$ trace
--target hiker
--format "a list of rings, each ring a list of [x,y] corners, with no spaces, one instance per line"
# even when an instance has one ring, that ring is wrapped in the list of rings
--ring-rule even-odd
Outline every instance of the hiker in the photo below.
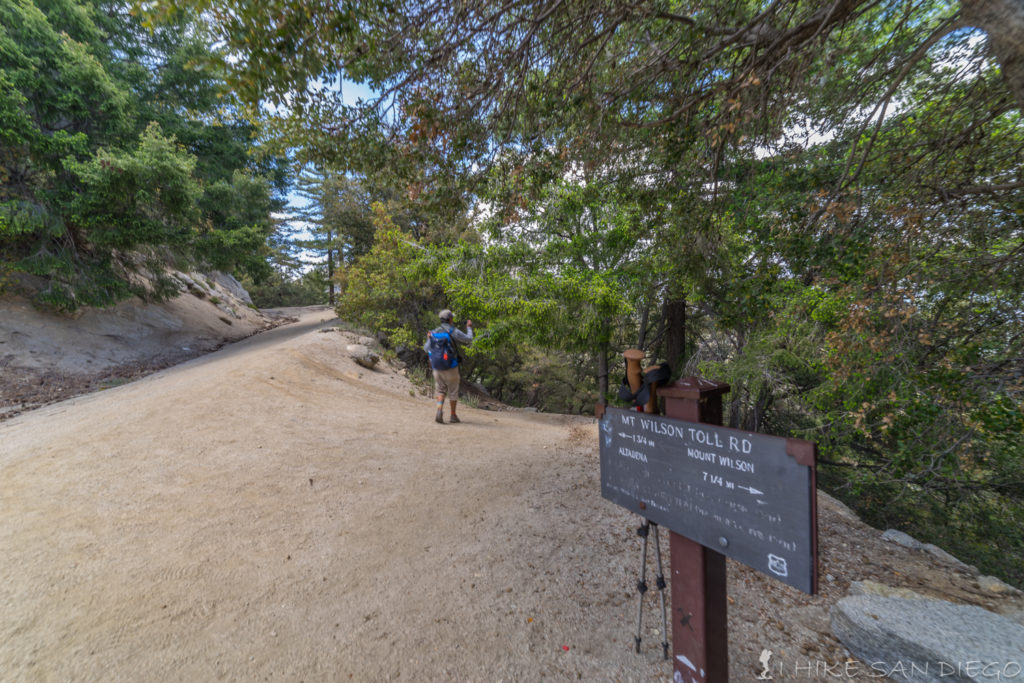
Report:
[[[461,378],[458,366],[460,360],[457,347],[457,343],[470,344],[473,338],[472,320],[467,320],[465,334],[454,327],[452,310],[446,309],[439,312],[440,326],[428,333],[424,349],[429,356],[437,393],[437,408],[435,422],[443,424],[443,414],[444,402],[446,395],[450,403],[450,423],[460,423],[456,410]]]

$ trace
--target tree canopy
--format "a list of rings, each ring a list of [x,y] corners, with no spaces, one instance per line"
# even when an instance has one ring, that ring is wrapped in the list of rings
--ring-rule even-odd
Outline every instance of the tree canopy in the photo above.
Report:
[[[0,286],[34,276],[38,301],[60,309],[109,304],[132,294],[159,296],[162,288],[143,288],[131,273],[144,268],[157,275],[169,256],[237,273],[266,274],[266,238],[273,229],[270,213],[285,185],[275,157],[256,155],[256,129],[242,107],[232,104],[212,55],[210,35],[193,14],[183,13],[152,31],[143,26],[128,3],[115,0],[11,0],[0,8]]]
[[[406,251],[411,236],[389,238],[367,253],[378,272],[388,270],[387,250],[400,251],[405,283],[430,294],[416,301],[459,305],[467,316],[494,320],[493,349],[515,340],[566,354],[604,392],[613,354],[634,343],[667,355],[668,339],[691,369],[732,383],[731,424],[811,437],[822,446],[825,479],[879,522],[907,524],[977,556],[981,539],[996,534],[1024,555],[1024,455],[1021,451],[1024,217],[1024,6],[1017,0],[893,0],[683,2],[676,0],[359,2],[191,0],[226,49],[222,65],[241,97],[277,105],[276,129],[314,158],[402,193],[403,210],[421,217],[426,245]],[[378,96],[352,105],[341,97],[346,80],[368,84]],[[406,316],[387,323],[411,339],[427,321]],[[393,304],[359,294],[359,279],[342,274],[368,310]],[[181,9],[155,2],[147,5],[151,17],[165,21]],[[437,228],[469,215],[471,230]]]

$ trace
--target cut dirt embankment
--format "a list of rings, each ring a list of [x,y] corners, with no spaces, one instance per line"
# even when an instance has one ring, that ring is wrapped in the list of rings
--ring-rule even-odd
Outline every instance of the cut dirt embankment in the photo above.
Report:
[[[167,274],[182,293],[160,304],[146,304],[135,298],[106,309],[85,308],[68,315],[37,309],[27,298],[9,294],[0,297],[0,419],[68,397],[113,386],[200,355],[286,321],[286,311],[257,311],[247,293],[233,277],[220,273],[186,273],[173,270]]]
[[[626,681],[671,680],[671,664],[661,658],[660,613],[653,590],[645,601],[642,653],[635,654],[636,582],[641,557],[636,518],[600,497],[596,423],[591,418],[460,408],[461,425],[436,425],[432,400],[413,387],[398,368],[364,369],[347,358],[346,347],[356,338],[335,328],[328,310],[296,311],[297,321],[121,386],[25,412],[0,425],[0,681],[69,680],[563,680]],[[759,657],[770,648],[773,680],[833,680],[849,655],[830,632],[829,610],[855,581],[866,579],[1008,614],[1024,610],[1020,595],[988,592],[968,568],[885,540],[824,494],[819,499],[821,593],[809,597],[730,561],[728,583],[731,680],[752,680],[762,670]]]

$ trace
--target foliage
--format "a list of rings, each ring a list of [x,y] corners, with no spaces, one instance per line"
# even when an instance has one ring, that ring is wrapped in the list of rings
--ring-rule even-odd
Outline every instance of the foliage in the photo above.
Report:
[[[126,153],[111,152],[102,148],[91,158],[84,162],[69,160],[64,167],[77,178],[80,191],[71,199],[68,221],[76,230],[89,235],[90,246],[97,249],[128,251],[142,244],[172,244],[185,238],[198,216],[196,204],[199,197],[199,188],[192,175],[195,160],[177,147],[174,140],[163,137],[158,126],[153,123],[143,134],[136,149]]]
[[[262,309],[269,308],[320,305],[327,304],[327,293],[328,284],[319,271],[314,270],[299,276],[291,277],[275,269],[272,274],[258,282],[249,277],[244,277],[240,282],[250,296],[255,306]]]
[[[341,269],[337,275],[340,291],[337,307],[339,317],[371,329],[385,333],[394,347],[413,349],[420,346],[427,330],[435,325],[436,313],[444,306],[443,291],[437,282],[434,263],[426,257],[424,247],[411,238],[400,232],[383,205],[378,201],[372,206],[375,231],[374,242],[368,253],[356,262]]]
[[[269,180],[260,176],[254,176],[237,169],[229,180],[218,180],[205,185],[202,197],[197,200],[197,207],[202,213],[202,219],[197,222],[198,228],[191,239],[195,256],[216,269],[248,275],[257,281],[269,276],[271,269],[268,260],[268,237],[278,228],[271,214],[281,204],[273,199]]]
[[[369,197],[359,181],[335,170],[306,167],[297,177],[296,196],[305,204],[294,218],[300,223],[303,239],[294,240],[295,247],[316,260],[315,267],[323,272],[329,290],[329,304],[335,304],[335,291],[334,272],[341,262],[349,262],[368,251],[373,240],[374,227],[372,223]]]
[[[514,376],[518,395],[538,351],[600,380],[620,348],[669,334],[648,314],[684,300],[695,364],[733,383],[731,423],[814,438],[823,454],[823,479],[876,520],[898,513],[900,526],[937,539],[947,522],[978,561],[995,562],[979,550],[997,529],[1016,552],[1022,546],[1021,444],[1024,267],[1022,241],[1024,143],[1021,19],[1006,0],[806,3],[619,1],[580,4],[463,2],[321,4],[307,0],[275,0],[275,25],[267,26],[265,5],[247,0],[193,0],[222,22],[214,28],[238,56],[230,76],[246,95],[288,105],[281,127],[318,157],[403,192],[421,219],[411,239],[392,231],[343,275],[363,319],[416,338],[417,312],[445,303],[487,323],[477,368],[492,381]],[[380,95],[355,107],[339,101],[337,87],[344,78],[368,83]],[[472,208],[485,240],[431,228]]]
[[[279,165],[270,157],[254,154],[255,128],[223,98],[223,77],[215,70],[202,67],[211,53],[209,37],[195,16],[184,12],[174,23],[147,31],[120,0],[13,0],[0,7],[0,210],[0,281],[13,282],[15,273],[34,275],[42,285],[37,300],[60,309],[109,304],[132,294],[162,296],[172,291],[161,285],[143,288],[134,274],[142,269],[156,275],[163,270],[157,260],[189,259],[200,265],[263,277],[268,274],[266,241],[273,228],[269,212],[280,205],[272,195],[284,187]]]

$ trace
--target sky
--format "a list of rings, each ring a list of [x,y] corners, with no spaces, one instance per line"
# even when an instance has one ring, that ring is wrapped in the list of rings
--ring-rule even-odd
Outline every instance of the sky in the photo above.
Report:
[[[366,101],[378,94],[365,84],[343,80],[340,86],[340,91],[344,104],[354,106],[360,100]],[[288,211],[290,212],[305,206],[306,202],[300,197],[293,193],[288,195]],[[314,84],[314,88],[324,88],[323,81],[318,81]]]
[[[345,105],[355,105],[360,100],[367,100],[375,96],[376,92],[365,84],[342,80],[340,87],[340,92]],[[274,215],[276,219],[287,219],[303,208],[309,203],[303,198],[296,194],[294,189],[287,195],[287,204],[283,213]],[[307,271],[323,260],[323,256],[310,251],[303,251],[299,257],[308,263],[303,270]],[[306,224],[302,221],[290,220],[290,224],[300,231],[294,236],[298,239],[309,239],[313,236],[309,232],[302,229]],[[318,81],[313,87],[324,88],[323,81]],[[276,111],[275,107],[270,110]]]

